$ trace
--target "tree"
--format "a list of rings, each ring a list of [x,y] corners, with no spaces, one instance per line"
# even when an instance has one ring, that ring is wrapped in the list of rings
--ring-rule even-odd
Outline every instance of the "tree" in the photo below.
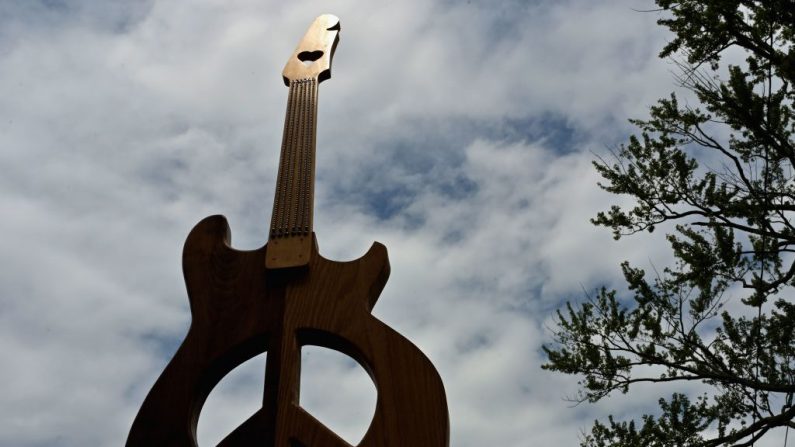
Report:
[[[795,301],[792,294],[795,283],[795,154],[792,84],[795,80],[795,2],[791,0],[655,0],[662,18],[657,21],[676,36],[663,48],[660,57],[673,57],[682,69],[676,80],[698,101],[693,108],[673,94],[651,107],[649,119],[631,120],[640,132],[614,151],[615,160],[593,163],[603,179],[599,186],[612,193],[632,196],[635,204],[627,209],[615,206],[591,219],[595,225],[611,228],[616,239],[665,227],[675,263],[651,274],[626,262],[621,267],[629,290],[624,293],[602,288],[580,304],[569,303],[558,313],[553,345],[544,346],[549,361],[542,368],[581,376],[579,401],[596,402],[616,391],[627,393],[640,383],[701,384],[701,394],[679,392],[659,399],[659,410],[636,421],[599,420],[582,439],[582,446],[749,446],[776,428],[795,428]],[[728,53],[745,55],[745,60],[726,65]]]

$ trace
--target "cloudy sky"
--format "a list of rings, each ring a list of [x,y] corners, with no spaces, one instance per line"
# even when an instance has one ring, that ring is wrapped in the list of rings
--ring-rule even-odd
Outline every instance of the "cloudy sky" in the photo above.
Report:
[[[451,422],[451,444],[456,447],[574,445],[596,418],[635,416],[657,400],[655,389],[644,389],[594,405],[573,406],[565,398],[576,393],[576,380],[540,370],[554,310],[600,285],[620,287],[619,261],[664,263],[668,255],[658,238],[613,242],[609,231],[592,227],[587,218],[622,199],[599,191],[590,161],[626,139],[632,131],[625,118],[644,116],[649,105],[676,88],[670,63],[655,56],[670,35],[655,25],[656,14],[637,12],[654,6],[647,0],[384,1],[152,0],[128,1],[56,0],[0,0],[0,307],[0,446],[121,446],[143,398],[179,344],[190,322],[180,265],[182,244],[191,227],[208,214],[225,214],[230,222],[235,248],[254,249],[266,242],[287,91],[281,80],[281,68],[314,17],[324,12],[340,16],[342,29],[331,78],[320,87],[315,229],[323,256],[337,260],[357,259],[375,239],[388,247],[393,272],[374,314],[418,345],[435,364],[446,386]],[[304,351],[301,405],[353,444],[364,434],[375,404],[375,389],[363,369],[342,355],[311,347]],[[212,446],[260,406],[265,356],[261,356],[235,370],[211,395],[199,422],[199,445]]]

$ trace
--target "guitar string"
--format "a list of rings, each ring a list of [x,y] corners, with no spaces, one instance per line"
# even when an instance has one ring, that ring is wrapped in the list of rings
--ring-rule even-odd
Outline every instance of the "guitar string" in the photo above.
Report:
[[[306,137],[304,130],[306,119],[306,80],[302,78],[299,82],[300,90],[300,103],[299,108],[300,118],[296,124],[298,131],[298,136],[295,143],[294,153],[295,161],[293,167],[294,178],[292,186],[293,198],[290,202],[290,220],[287,226],[287,234],[292,237],[295,233],[295,229],[298,224],[298,209],[301,198],[301,157],[303,150],[304,141]]]
[[[288,98],[283,129],[283,134],[281,151],[280,156],[280,165],[277,180],[277,187],[275,192],[274,203],[271,222],[271,238],[279,237],[280,229],[280,222],[283,211],[283,198],[285,186],[286,164],[286,159],[287,141],[290,136],[290,116],[292,112],[292,107],[294,92],[291,82],[288,94]]]
[[[293,91],[293,95],[291,103],[290,123],[288,139],[285,143],[285,187],[282,199],[279,227],[279,236],[285,236],[285,228],[289,203],[289,191],[291,183],[290,162],[293,143],[295,136],[295,129],[294,131],[297,109],[296,111],[297,93],[297,85],[294,81],[290,83]]]
[[[310,139],[307,149],[306,166],[307,174],[304,179],[305,185],[305,207],[304,211],[306,216],[306,221],[304,222],[303,231],[304,234],[309,234],[311,228],[312,212],[312,194],[314,174],[315,140],[316,124],[315,122],[317,110],[317,79],[312,79],[310,84],[311,88],[309,119],[309,127],[311,132]]]
[[[303,198],[302,187],[302,179],[305,174],[303,168],[303,161],[306,136],[306,84],[305,80],[301,80],[301,125],[299,142],[296,150],[297,161],[296,194],[296,198],[293,209],[296,217],[290,228],[290,234],[295,236],[298,227],[301,223],[302,218],[301,214],[301,210]]]
[[[301,102],[300,107],[300,114],[301,118],[298,123],[298,128],[299,138],[297,139],[295,151],[295,169],[296,175],[294,178],[294,198],[291,204],[290,212],[291,214],[291,219],[288,232],[291,236],[295,235],[300,215],[301,189],[302,163],[303,147],[305,144],[306,135],[305,131],[306,115],[306,92],[307,88],[306,79],[300,80],[301,91],[300,98]]]
[[[287,194],[287,153],[290,149],[289,141],[292,136],[292,131],[290,127],[292,126],[293,103],[295,102],[295,91],[291,82],[289,98],[287,100],[287,114],[284,119],[285,136],[282,140],[282,160],[279,168],[281,171],[279,174],[282,180],[279,189],[279,204],[276,219],[276,237],[280,237],[282,232],[282,222],[284,218],[284,199]]]
[[[300,120],[300,84],[296,83],[294,87],[298,90],[295,96],[293,106],[294,111],[291,115],[291,137],[289,142],[287,172],[286,192],[284,204],[284,212],[282,217],[281,232],[283,236],[288,236],[291,216],[291,203],[293,199],[294,169],[295,148],[298,138],[298,124]]]
[[[303,176],[300,178],[302,191],[300,208],[301,218],[297,230],[298,234],[306,234],[308,229],[309,207],[310,194],[309,187],[309,180],[311,176],[311,168],[312,149],[314,137],[314,127],[313,123],[314,107],[314,80],[310,78],[307,83],[306,96],[305,133],[304,144],[302,152],[302,164]]]
[[[287,190],[288,194],[285,203],[285,222],[283,228],[283,234],[288,238],[291,234],[291,227],[293,220],[293,214],[295,195],[295,184],[297,161],[298,154],[296,149],[300,144],[300,126],[302,118],[301,114],[302,98],[302,86],[299,79],[296,86],[297,92],[295,96],[293,119],[293,128],[292,137],[290,140],[290,162],[288,166],[289,177],[288,178]]]
[[[297,112],[297,117],[295,125],[295,137],[292,144],[291,153],[292,164],[290,165],[291,172],[289,189],[290,195],[287,205],[287,217],[285,231],[287,237],[292,235],[292,228],[294,220],[293,215],[295,196],[295,183],[298,153],[302,138],[300,126],[303,118],[302,108],[303,98],[303,86],[301,80],[297,80],[297,100],[296,104]]]
[[[311,228],[311,196],[314,148],[315,112],[317,92],[317,81],[312,78],[290,81],[288,101],[284,130],[279,174],[277,180],[274,208],[271,224],[271,237],[286,237],[309,233]]]
[[[304,118],[302,124],[302,139],[300,165],[301,174],[297,179],[297,192],[298,198],[295,209],[297,217],[295,225],[293,229],[295,235],[301,234],[300,228],[303,224],[303,209],[305,197],[304,194],[304,178],[307,174],[305,168],[306,149],[308,145],[308,140],[310,136],[310,131],[308,127],[309,95],[310,79],[304,80],[303,106]]]
[[[301,189],[303,172],[303,150],[305,143],[305,130],[306,84],[304,79],[300,80],[301,90],[301,104],[300,109],[301,115],[298,144],[296,148],[297,166],[297,174],[295,187],[296,189],[296,198],[292,209],[295,213],[295,219],[292,223],[290,230],[291,236],[295,234],[297,226],[300,225],[302,198],[303,198]]]
[[[289,113],[286,118],[287,136],[283,141],[283,161],[281,166],[283,179],[280,197],[278,221],[277,226],[277,237],[281,237],[283,232],[284,213],[285,211],[289,172],[288,171],[288,165],[290,146],[290,142],[293,137],[292,132],[293,115],[295,112],[294,106],[295,100],[295,87],[291,81],[290,88],[291,94],[289,100]]]

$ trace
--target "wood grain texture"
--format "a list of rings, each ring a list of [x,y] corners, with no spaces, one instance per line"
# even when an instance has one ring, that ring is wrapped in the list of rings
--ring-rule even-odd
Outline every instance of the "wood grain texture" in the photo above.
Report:
[[[223,216],[211,216],[199,223],[190,233],[183,252],[183,267],[193,321],[186,338],[146,398],[132,426],[126,446],[196,446],[196,426],[201,408],[209,392],[226,373],[257,354],[268,351],[263,406],[218,445],[226,446],[309,447],[351,447],[299,406],[300,366],[300,347],[306,345],[316,345],[337,350],[354,358],[366,369],[375,384],[378,395],[373,421],[358,447],[448,447],[449,425],[445,394],[440,377],[430,362],[416,346],[373,316],[371,311],[389,275],[389,264],[385,247],[376,242],[362,258],[348,262],[336,262],[324,259],[316,251],[306,268],[271,270],[265,268],[268,246],[252,251],[240,251],[230,248],[229,228]]]

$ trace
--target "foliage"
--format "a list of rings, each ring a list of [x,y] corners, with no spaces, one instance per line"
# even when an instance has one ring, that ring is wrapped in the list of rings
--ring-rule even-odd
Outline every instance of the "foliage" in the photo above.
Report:
[[[581,442],[585,446],[748,446],[778,427],[795,427],[795,301],[791,296],[795,282],[795,172],[795,151],[792,83],[795,79],[795,3],[791,0],[729,0],[687,1],[656,0],[662,18],[657,21],[675,34],[659,56],[679,58],[679,82],[697,98],[700,107],[691,107],[673,94],[651,107],[649,119],[632,121],[641,132],[615,151],[616,162],[599,161],[594,164],[604,180],[599,186],[612,193],[632,196],[636,204],[628,209],[615,206],[591,219],[594,224],[611,228],[616,239],[656,228],[671,221],[673,233],[666,235],[676,263],[651,275],[625,262],[621,267],[629,289],[628,297],[603,288],[585,302],[559,311],[555,345],[544,347],[549,359],[543,368],[582,376],[580,401],[596,402],[615,391],[626,393],[638,383],[702,384],[703,395],[680,393],[659,400],[659,411],[638,421],[618,422],[611,416],[606,423],[597,422]],[[723,66],[722,62],[741,53],[746,60]]]

